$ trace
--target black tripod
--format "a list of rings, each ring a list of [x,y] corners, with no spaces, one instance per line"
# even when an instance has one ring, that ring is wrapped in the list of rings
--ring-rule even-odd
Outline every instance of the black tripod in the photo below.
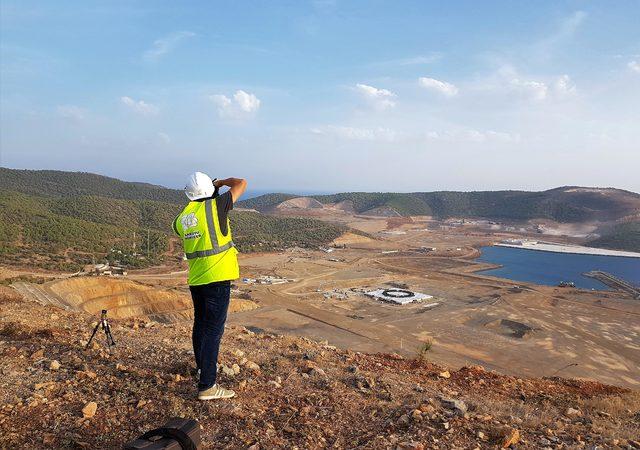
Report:
[[[85,348],[87,350],[100,326],[104,330],[106,337],[108,349],[111,350],[111,346],[115,346],[116,344],[111,333],[109,322],[107,316],[107,309],[102,309],[101,316],[99,321],[96,325],[88,342]]]

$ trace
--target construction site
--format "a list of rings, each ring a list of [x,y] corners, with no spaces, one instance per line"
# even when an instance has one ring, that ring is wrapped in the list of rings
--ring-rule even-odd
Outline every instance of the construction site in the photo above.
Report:
[[[496,241],[500,236],[462,226],[444,230],[430,218],[416,217],[400,222],[384,217],[369,217],[341,214],[338,218],[352,228],[368,234],[347,233],[334,241],[330,248],[309,249],[293,248],[278,252],[240,255],[241,277],[233,286],[229,322],[258,330],[305,336],[348,349],[367,352],[390,352],[412,357],[426,342],[430,343],[429,360],[455,367],[474,364],[520,376],[550,376],[558,373],[568,377],[583,377],[617,385],[637,388],[640,384],[640,350],[638,346],[640,305],[632,292],[623,290],[589,290],[520,283],[477,273],[493,266],[475,261],[480,247]],[[105,308],[113,319],[143,317],[162,323],[182,322],[192,318],[192,305],[186,282],[186,262],[177,265],[129,272],[126,276],[75,276],[59,275],[44,284],[17,282],[12,286],[27,298],[69,310],[81,310],[94,314]]]

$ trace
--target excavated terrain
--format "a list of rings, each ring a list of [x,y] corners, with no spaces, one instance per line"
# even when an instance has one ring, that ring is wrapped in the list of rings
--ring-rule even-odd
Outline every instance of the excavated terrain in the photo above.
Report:
[[[425,348],[421,358],[404,358],[394,354],[367,354],[337,349],[324,342],[230,326],[222,343],[220,383],[237,391],[238,397],[229,401],[197,402],[188,324],[162,324],[145,318],[112,319],[112,329],[117,345],[111,354],[105,349],[102,335],[88,351],[83,349],[98,316],[84,312],[74,312],[25,300],[12,289],[0,287],[0,448],[120,448],[123,443],[177,415],[197,419],[201,424],[205,448],[413,448],[558,448],[640,448],[640,393],[595,382],[556,378],[522,378],[502,375],[474,366],[454,371],[429,363],[429,350]]]
[[[51,304],[67,310],[81,310],[96,315],[103,309],[108,309],[110,317],[117,319],[145,316],[155,321],[166,323],[178,322],[193,318],[192,300],[186,288],[163,288],[159,286],[152,286],[122,278],[84,276],[59,279],[41,284],[18,282],[13,286],[28,296],[36,299],[43,305]],[[229,312],[247,311],[258,307],[257,303],[244,299],[232,298]]]

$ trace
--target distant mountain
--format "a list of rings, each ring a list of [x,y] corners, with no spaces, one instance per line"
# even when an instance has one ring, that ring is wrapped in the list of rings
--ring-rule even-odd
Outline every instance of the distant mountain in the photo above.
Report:
[[[188,200],[181,191],[143,183],[133,183],[89,173],[75,172],[0,169],[0,259],[7,264],[27,264],[46,268],[74,270],[83,264],[102,259],[108,254],[129,266],[136,266],[157,263],[169,249],[168,238],[171,233],[171,222]],[[234,239],[241,251],[271,250],[293,246],[310,247],[322,245],[336,238],[345,231],[344,227],[308,218],[294,218],[274,217],[249,212],[233,211],[231,217]],[[114,254],[109,253],[112,248],[118,249]],[[143,260],[134,252],[145,255]]]
[[[357,214],[368,214],[382,211],[384,215],[429,215],[442,219],[452,217],[474,217],[505,220],[549,219],[562,222],[608,221],[621,219],[627,217],[640,217],[640,195],[632,192],[610,188],[563,187],[540,192],[516,191],[494,191],[460,192],[449,191],[404,193],[373,193],[357,192],[328,195],[309,196],[326,205],[349,205]],[[255,209],[265,212],[273,211],[283,202],[296,197],[288,194],[268,194],[240,202],[239,206]]]

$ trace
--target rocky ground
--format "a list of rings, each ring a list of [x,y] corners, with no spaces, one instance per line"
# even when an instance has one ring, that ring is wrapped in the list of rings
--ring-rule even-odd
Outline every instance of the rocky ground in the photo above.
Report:
[[[9,288],[0,286],[0,448],[119,448],[124,442],[164,423],[171,416],[194,418],[201,423],[205,448],[403,448],[410,449],[433,448],[640,448],[640,393],[594,382],[556,378],[542,379],[522,379],[490,372],[476,366],[450,371],[421,359],[404,359],[397,355],[379,354],[371,355],[339,350],[325,343],[287,336],[281,336],[230,327],[223,342],[221,384],[236,390],[239,396],[229,401],[197,402],[188,324],[163,325],[141,319],[112,321],[112,330],[118,345],[111,354],[106,350],[103,336],[86,352],[83,348],[97,317],[82,313],[71,313],[25,301]]]

